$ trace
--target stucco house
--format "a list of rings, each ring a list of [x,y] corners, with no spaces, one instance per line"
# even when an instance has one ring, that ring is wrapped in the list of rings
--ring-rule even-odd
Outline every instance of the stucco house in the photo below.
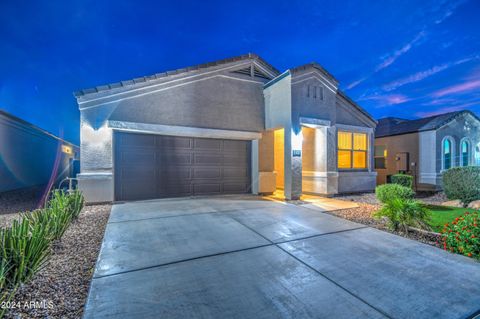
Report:
[[[338,81],[316,62],[287,70],[281,73],[257,55],[249,54],[237,57],[75,92],[81,115],[81,172],[78,176],[80,188],[89,202],[102,202],[199,195],[241,193],[266,193],[281,189],[287,199],[297,199],[303,192],[329,196],[347,192],[372,191],[376,183],[376,173],[373,166],[373,152],[375,121],[369,114],[338,89]]]
[[[375,135],[375,168],[377,172],[377,184],[383,184],[388,182],[390,176],[399,172],[405,173],[414,176],[415,187],[419,190],[432,191],[441,189],[441,175],[444,170],[457,166],[480,165],[480,120],[475,114],[469,111],[457,111],[415,120],[410,120],[390,117],[379,120]]]

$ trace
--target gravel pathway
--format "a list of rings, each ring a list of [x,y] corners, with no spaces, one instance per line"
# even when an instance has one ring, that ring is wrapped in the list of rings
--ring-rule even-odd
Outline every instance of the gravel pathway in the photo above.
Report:
[[[68,228],[61,241],[55,244],[51,258],[46,267],[36,275],[32,281],[21,287],[13,300],[22,304],[32,302],[43,303],[46,307],[35,308],[24,307],[10,311],[5,318],[81,318],[95,264],[103,237],[105,228],[111,209],[110,205],[85,206],[77,221]],[[0,222],[6,224],[18,214],[0,216]]]

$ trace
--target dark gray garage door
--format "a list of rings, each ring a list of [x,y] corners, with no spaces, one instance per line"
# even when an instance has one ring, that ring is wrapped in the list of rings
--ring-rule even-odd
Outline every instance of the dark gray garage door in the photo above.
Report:
[[[181,137],[115,132],[114,141],[115,200],[133,200],[200,195],[244,193],[250,192],[250,141]]]

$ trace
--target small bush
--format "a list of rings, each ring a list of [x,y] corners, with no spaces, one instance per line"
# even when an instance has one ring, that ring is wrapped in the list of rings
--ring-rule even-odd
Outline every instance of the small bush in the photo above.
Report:
[[[413,176],[404,174],[396,174],[391,177],[391,182],[408,188],[412,188],[413,186]]]
[[[388,219],[388,227],[394,231],[401,229],[406,232],[408,232],[408,227],[411,226],[424,229],[431,229],[427,223],[430,217],[430,212],[421,202],[410,199],[406,199],[394,198],[384,204],[382,208],[374,214],[374,217],[378,219],[385,217]]]
[[[28,219],[31,225],[41,225],[41,227],[45,229],[47,236],[49,236],[51,240],[59,240],[63,235],[68,228],[72,220],[72,216],[69,210],[64,209],[60,209],[54,206],[55,207],[48,207],[43,209],[39,209],[34,211],[23,214],[23,218]]]
[[[468,166],[466,167],[457,167],[449,169],[443,173],[442,177],[443,181],[443,188],[448,199],[460,199],[464,205],[468,205],[471,201],[480,200],[480,167]]]
[[[377,186],[375,191],[376,195],[380,202],[386,203],[394,199],[413,199],[415,194],[413,190],[409,188],[396,184],[386,184]]]
[[[446,224],[441,232],[442,234],[442,241],[443,249],[452,252],[462,254],[469,257],[480,259],[480,216],[479,212],[471,213],[466,212],[463,216],[458,217],[452,222]]]
[[[24,218],[20,221],[14,220],[11,227],[0,230],[0,242],[2,249],[0,253],[1,260],[9,267],[4,270],[4,282],[11,287],[27,281],[44,266],[47,261],[50,254],[51,237],[48,230],[41,224],[32,224],[28,219]]]

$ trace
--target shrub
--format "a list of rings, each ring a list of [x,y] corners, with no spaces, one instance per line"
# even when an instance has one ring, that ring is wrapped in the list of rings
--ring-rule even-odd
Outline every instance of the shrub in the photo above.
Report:
[[[443,173],[442,180],[443,178],[443,188],[448,199],[460,199],[464,205],[466,205],[475,200],[480,200],[480,167],[468,166],[466,167],[457,167],[449,169]]]
[[[68,210],[64,209],[60,209],[54,206],[36,210],[31,212],[24,213],[22,217],[30,221],[30,225],[34,226],[39,225],[45,230],[45,234],[52,240],[56,240],[60,239],[68,228],[72,220],[72,216]]]
[[[471,213],[466,212],[463,216],[458,217],[452,222],[446,224],[441,232],[443,249],[456,253],[462,254],[469,257],[480,259],[480,216],[479,212]]]
[[[430,212],[421,202],[411,199],[394,198],[385,203],[381,209],[374,213],[374,217],[378,219],[385,217],[388,219],[388,227],[394,231],[401,229],[406,232],[408,232],[408,227],[411,226],[429,230],[430,228],[427,222],[430,217]]]
[[[396,174],[391,177],[391,181],[392,183],[401,185],[408,188],[412,188],[413,186],[413,176],[404,174]]]
[[[375,191],[376,195],[380,202],[386,203],[394,199],[413,199],[415,194],[413,190],[409,188],[396,184],[386,184],[377,186]]]
[[[50,254],[51,237],[48,230],[41,224],[33,224],[26,217],[20,221],[14,220],[11,227],[0,230],[0,243],[2,248],[0,258],[9,267],[4,269],[5,275],[4,282],[10,286],[14,286],[27,281],[40,269],[45,265]]]

